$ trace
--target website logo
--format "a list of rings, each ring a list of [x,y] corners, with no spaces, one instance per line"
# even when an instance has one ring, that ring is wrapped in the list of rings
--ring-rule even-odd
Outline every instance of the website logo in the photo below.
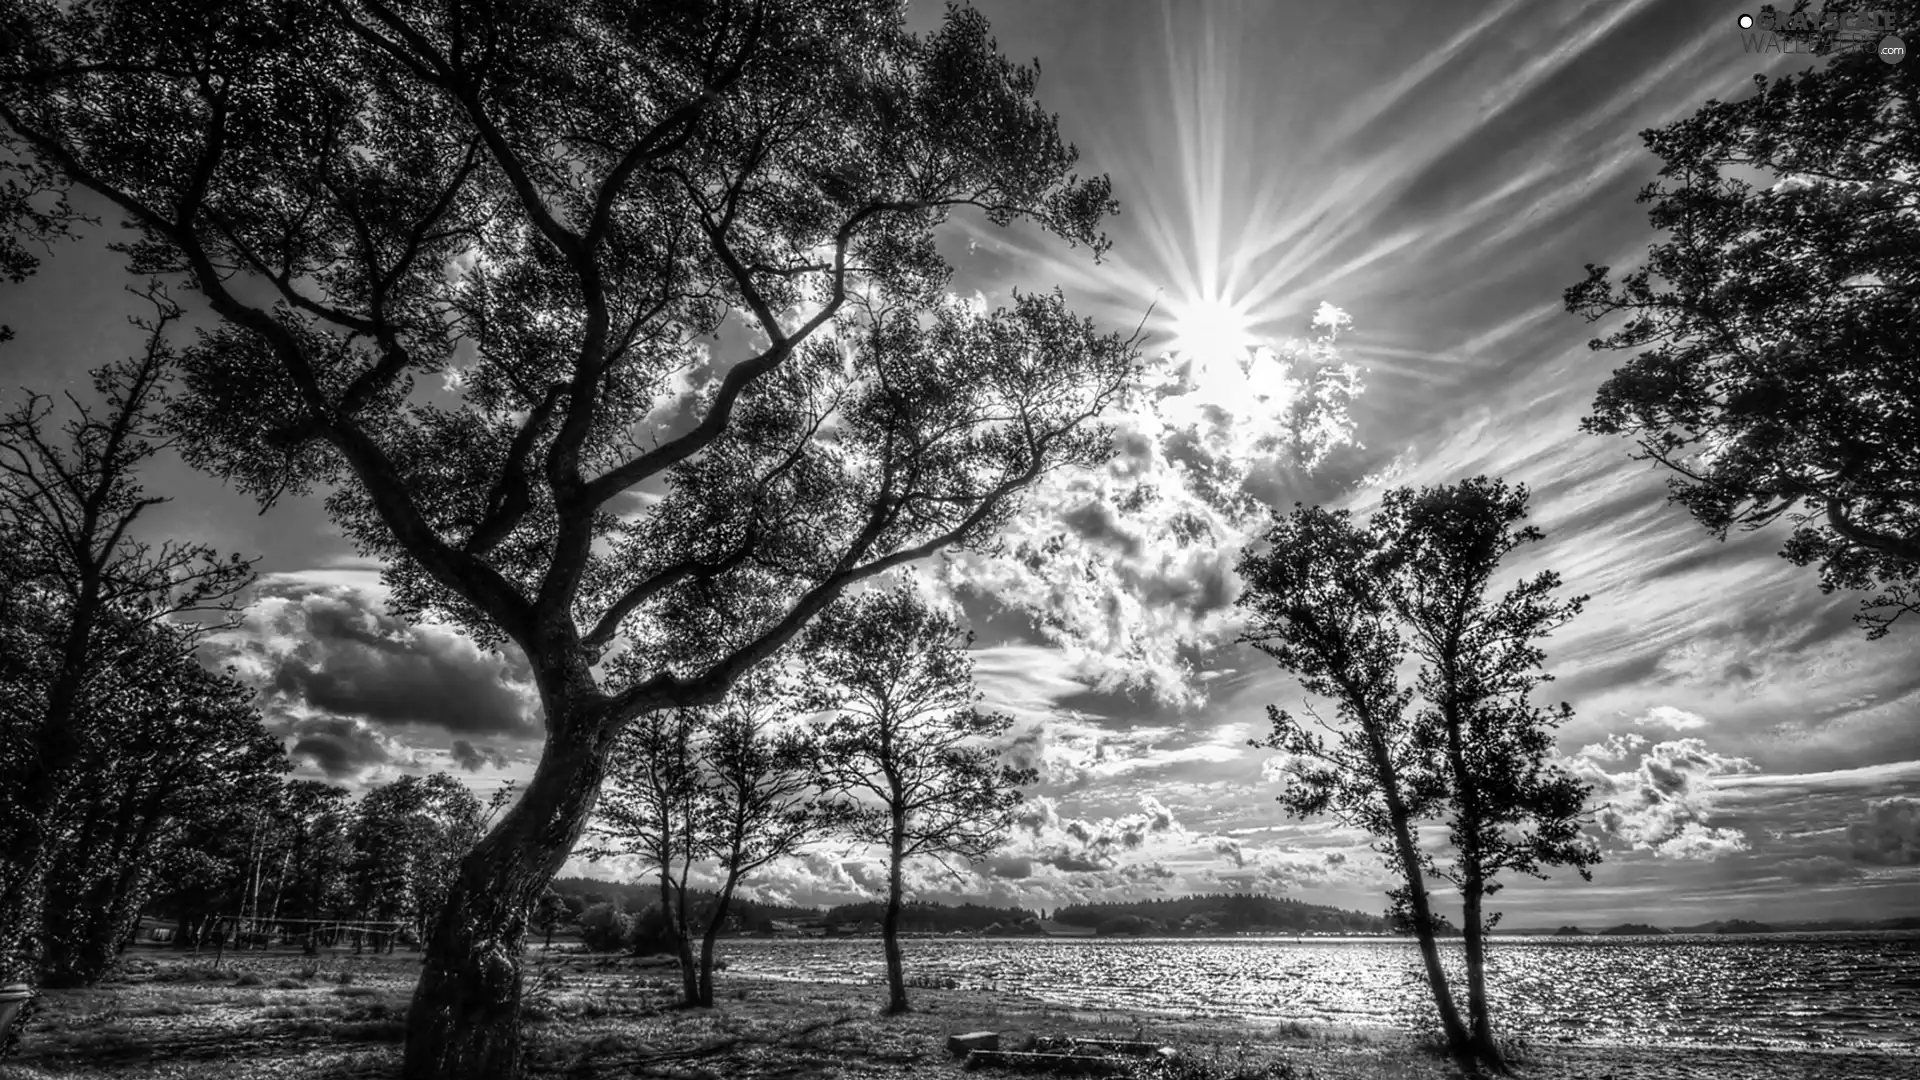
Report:
[[[1904,42],[1895,33],[1896,27],[1892,13],[1887,11],[1813,12],[1809,11],[1779,12],[1769,5],[1756,14],[1740,14],[1737,21],[1742,33],[1743,50],[1748,53],[1798,53],[1822,55],[1855,50],[1871,50],[1888,64],[1901,63],[1906,53]]]

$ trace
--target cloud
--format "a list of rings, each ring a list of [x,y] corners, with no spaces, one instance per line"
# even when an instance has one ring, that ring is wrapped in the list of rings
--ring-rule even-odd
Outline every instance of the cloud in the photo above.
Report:
[[[1699,738],[1685,738],[1648,745],[1642,737],[1611,735],[1606,742],[1584,748],[1567,763],[1576,775],[1594,785],[1595,797],[1604,801],[1595,814],[1603,833],[1630,846],[1668,858],[1708,860],[1746,849],[1746,840],[1740,831],[1712,826],[1709,820],[1716,806],[1712,777],[1753,770],[1751,760],[1712,753]],[[1604,763],[1625,761],[1636,756],[1640,759],[1632,769],[1609,773]]]
[[[1362,390],[1359,368],[1342,357],[1334,342],[1350,322],[1344,312],[1324,303],[1311,321],[1311,340],[1278,340],[1223,355],[1162,355],[1150,363],[1145,387],[1102,419],[1113,427],[1117,454],[1101,471],[1052,473],[1025,494],[1025,510],[1005,530],[1008,558],[956,553],[942,562],[941,580],[948,588],[994,598],[1006,607],[1036,615],[1041,636],[1074,660],[1076,674],[1101,690],[1148,690],[1167,705],[1190,705],[1201,699],[1202,682],[1193,654],[1216,642],[1230,621],[1237,587],[1231,564],[1264,519],[1259,511],[1318,482],[1342,489],[1351,481],[1324,477],[1340,449],[1354,445],[1354,426],[1347,407]]]
[[[530,739],[538,734],[537,699],[522,658],[483,651],[459,631],[441,625],[413,625],[385,613],[375,590],[282,576],[265,580],[241,627],[216,641],[220,656],[261,688],[261,703],[270,720],[322,716],[351,717],[385,729],[426,728],[454,735]]]
[[[1780,860],[1774,868],[1791,882],[1811,885],[1830,884],[1856,879],[1864,875],[1859,866],[1828,854]]]
[[[1847,834],[1854,858],[1863,863],[1892,866],[1920,866],[1920,800],[1909,796],[1893,796],[1868,803],[1865,819],[1848,825]]]
[[[1693,730],[1704,727],[1709,723],[1703,716],[1671,706],[1661,705],[1654,707],[1641,716],[1634,718],[1631,722],[1637,726],[1648,727],[1664,727],[1679,731]]]
[[[1712,860],[1723,856],[1746,851],[1748,847],[1745,837],[1739,830],[1705,826],[1697,821],[1687,821],[1664,839],[1648,845],[1661,858]]]
[[[392,741],[356,719],[342,717],[310,719],[296,723],[292,728],[289,756],[297,760],[305,759],[333,780],[356,778],[368,769],[400,760]]]
[[[504,755],[489,747],[477,747],[470,741],[463,739],[455,739],[451,746],[450,755],[454,763],[460,768],[470,772],[478,772],[488,766],[497,769],[507,768],[507,760]]]

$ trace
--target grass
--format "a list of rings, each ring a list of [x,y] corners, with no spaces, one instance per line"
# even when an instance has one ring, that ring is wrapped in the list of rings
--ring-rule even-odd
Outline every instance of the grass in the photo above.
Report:
[[[667,1076],[756,1080],[797,1077],[995,1077],[995,1069],[963,1074],[944,1048],[948,1034],[995,1030],[1005,1048],[1033,1047],[1041,1038],[1065,1035],[1158,1042],[1180,1049],[1171,1061],[1141,1063],[1132,1074],[1143,1080],[1450,1080],[1455,1071],[1416,1033],[1284,1023],[1255,1027],[1214,1021],[1071,1009],[1029,998],[931,986],[912,990],[913,1012],[881,1017],[884,988],[730,980],[712,1009],[687,1009],[676,1003],[678,979],[656,965],[578,956],[555,960],[530,958],[525,988],[524,1030],[533,1080],[581,1080]],[[395,1076],[418,957],[343,958],[330,964],[244,952],[221,968],[163,957],[96,988],[46,994],[16,1056],[0,1070],[10,1080],[233,1080],[280,1077],[292,1080],[365,1080]],[[1894,1063],[1832,1058],[1829,1073],[1770,1055],[1746,1060],[1728,1052],[1685,1062],[1670,1053],[1552,1049],[1520,1055],[1518,1076],[1544,1079],[1805,1076],[1837,1080],[1899,1075]]]

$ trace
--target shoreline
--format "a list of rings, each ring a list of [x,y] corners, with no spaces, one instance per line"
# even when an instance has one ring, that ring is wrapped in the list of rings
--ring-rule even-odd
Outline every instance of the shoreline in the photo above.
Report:
[[[1198,1080],[1259,1076],[1276,1080],[1451,1080],[1456,1074],[1415,1031],[1398,1028],[1161,1015],[1150,1010],[1072,1007],[1025,992],[909,988],[914,1011],[896,1018],[879,1015],[885,989],[874,984],[809,983],[720,972],[713,1009],[681,1009],[674,1000],[678,979],[647,959],[577,955],[529,958],[524,1025],[534,1080],[586,1080],[644,1075],[646,1061],[700,1062],[700,1072],[741,1080],[799,1076],[900,1077],[964,1074],[944,1046],[948,1034],[994,1030],[1003,1048],[1016,1048],[1036,1037],[1072,1035],[1157,1041],[1195,1063],[1180,1074]],[[297,955],[240,954],[218,971],[178,958],[151,958],[112,983],[88,990],[48,992],[23,1042],[21,1054],[0,1067],[17,1080],[255,1080],[367,1080],[394,1075],[418,961],[414,955],[307,960]],[[1914,1074],[1920,1056],[1825,1048],[1789,1049],[1522,1042],[1515,1044],[1516,1077],[1544,1080],[1754,1080],[1784,1076],[1824,1080],[1889,1080]]]

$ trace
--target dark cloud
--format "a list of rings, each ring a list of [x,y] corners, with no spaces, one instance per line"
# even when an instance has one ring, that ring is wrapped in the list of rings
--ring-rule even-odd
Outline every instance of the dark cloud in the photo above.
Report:
[[[333,780],[355,777],[368,768],[390,762],[393,758],[387,747],[376,734],[354,720],[343,718],[329,718],[302,722],[295,726],[289,756],[297,760],[306,759]]]
[[[1861,862],[1877,865],[1902,866],[1920,865],[1920,799],[1907,796],[1894,796],[1869,802],[1864,820],[1848,825],[1848,837],[1855,858]]]
[[[1111,869],[1112,864],[1109,860],[1090,853],[1076,852],[1064,847],[1057,847],[1044,852],[1037,859],[1045,864],[1067,873],[1090,873],[1103,872]]]
[[[1062,521],[1083,538],[1118,550],[1130,558],[1138,556],[1143,548],[1140,539],[1122,529],[1116,521],[1112,510],[1103,502],[1088,502],[1062,515]]]
[[[1025,857],[1011,856],[995,856],[985,860],[984,867],[989,875],[997,878],[1019,880],[1031,877],[1033,872],[1033,860]]]
[[[230,657],[259,673],[267,712],[298,713],[310,710],[363,719],[382,727],[421,726],[459,735],[529,738],[538,732],[528,666],[516,652],[510,656],[486,652],[451,627],[409,624],[384,612],[369,593],[343,586],[270,585],[249,611],[249,623],[229,641]]]
[[[463,739],[456,739],[452,744],[450,752],[454,762],[459,767],[470,772],[478,772],[484,767],[490,766],[497,769],[505,769],[507,762],[505,756],[490,747],[483,746],[477,747],[470,741]]]

